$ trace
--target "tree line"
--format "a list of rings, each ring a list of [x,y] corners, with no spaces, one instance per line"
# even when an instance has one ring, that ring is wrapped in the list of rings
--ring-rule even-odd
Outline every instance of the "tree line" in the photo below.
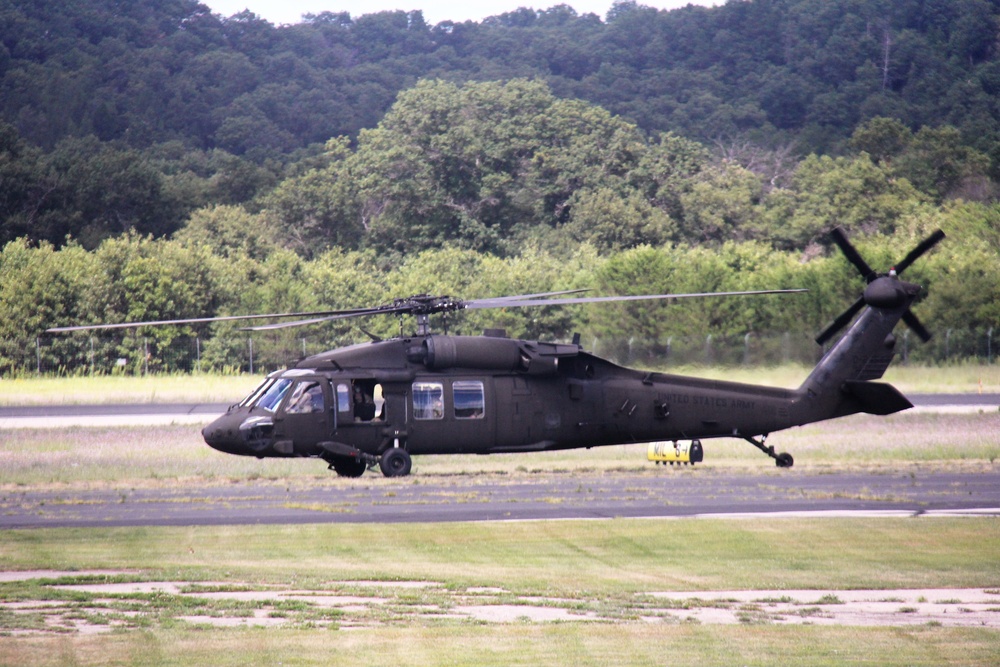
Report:
[[[17,240],[0,251],[0,374],[33,373],[36,367],[86,369],[97,357],[107,369],[115,358],[142,359],[142,368],[163,371],[187,367],[174,343],[198,337],[203,368],[227,369],[248,337],[233,322],[149,328],[109,334],[44,334],[47,327],[84,323],[141,321],[221,315],[364,307],[387,303],[401,296],[428,293],[466,298],[583,289],[599,294],[683,293],[807,287],[809,293],[778,296],[704,299],[674,303],[610,304],[459,312],[433,324],[436,331],[474,335],[487,328],[502,328],[513,337],[568,341],[574,333],[608,342],[601,352],[661,355],[673,338],[783,333],[813,336],[857,298],[864,286],[855,269],[837,254],[820,254],[805,261],[801,251],[783,251],[758,241],[727,241],[715,247],[648,245],[603,254],[584,242],[565,254],[537,248],[508,258],[452,246],[413,253],[388,267],[374,251],[331,249],[308,259],[288,250],[252,244],[218,251],[192,238],[157,239],[132,233],[104,241],[92,252],[73,242],[60,248]],[[988,330],[1000,320],[1000,269],[995,246],[1000,216],[978,204],[957,204],[939,212],[930,225],[897,230],[893,236],[873,235],[857,238],[858,247],[873,267],[888,268],[923,237],[929,226],[940,225],[950,236],[934,251],[908,270],[906,278],[925,287],[924,298],[914,307],[928,328],[939,335],[952,328]],[[305,330],[283,330],[253,334],[267,338],[269,351],[258,363],[275,367],[301,357],[300,339],[307,335],[329,348],[378,337],[414,334],[414,322],[381,317],[318,324]],[[219,208],[213,215],[241,215],[236,209]]]

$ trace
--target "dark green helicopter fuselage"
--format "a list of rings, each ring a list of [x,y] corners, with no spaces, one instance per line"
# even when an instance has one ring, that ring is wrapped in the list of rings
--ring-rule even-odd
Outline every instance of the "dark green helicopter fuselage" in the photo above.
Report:
[[[207,444],[224,452],[261,457],[321,457],[341,474],[356,476],[378,461],[387,475],[409,473],[410,455],[527,452],[671,440],[734,437],[748,440],[786,466],[792,459],[762,446],[766,435],[789,427],[860,412],[888,414],[911,406],[892,386],[871,382],[881,376],[894,355],[892,329],[909,307],[920,288],[886,276],[878,287],[891,296],[874,300],[798,389],[785,389],[624,368],[587,352],[580,345],[526,341],[502,337],[429,335],[360,344],[305,358],[292,368],[271,374],[253,394],[203,430]],[[392,457],[396,465],[382,463]]]

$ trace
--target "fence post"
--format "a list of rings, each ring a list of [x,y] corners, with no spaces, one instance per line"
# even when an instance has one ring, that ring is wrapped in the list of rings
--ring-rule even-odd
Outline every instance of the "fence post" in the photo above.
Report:
[[[37,375],[41,376],[41,363],[40,342],[40,338],[36,336],[36,355],[37,371]]]
[[[987,332],[987,363],[992,365],[992,344],[991,346],[992,339],[993,327],[990,327]]]
[[[248,338],[249,358],[249,372],[252,376],[254,374],[253,355],[253,344],[252,337]]]

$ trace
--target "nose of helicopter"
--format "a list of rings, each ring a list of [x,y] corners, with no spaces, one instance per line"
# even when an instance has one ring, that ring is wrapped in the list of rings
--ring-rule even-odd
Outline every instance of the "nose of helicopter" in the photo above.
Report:
[[[260,457],[274,455],[272,451],[274,424],[271,414],[259,414],[249,408],[237,408],[218,418],[202,430],[203,437],[209,446],[224,453]]]
[[[202,435],[206,443],[211,447],[219,451],[230,454],[243,455],[251,454],[239,428],[242,416],[229,413],[221,416],[202,429]]]

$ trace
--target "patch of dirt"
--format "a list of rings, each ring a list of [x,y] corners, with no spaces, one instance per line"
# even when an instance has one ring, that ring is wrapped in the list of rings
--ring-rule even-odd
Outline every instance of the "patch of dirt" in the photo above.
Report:
[[[50,584],[42,586],[38,599],[0,602],[0,610],[7,612],[0,632],[11,635],[88,634],[135,627],[169,618],[190,624],[222,627],[333,626],[344,629],[377,627],[389,623],[409,622],[474,621],[485,623],[616,622],[633,619],[648,623],[757,624],[805,624],[855,626],[907,626],[920,625],[1000,628],[1000,589],[844,590],[666,591],[623,597],[616,600],[580,598],[567,599],[517,596],[500,588],[476,587],[454,592],[433,581],[331,581],[313,590],[237,582],[138,581],[126,582]],[[42,571],[0,573],[0,582],[100,577],[140,578],[135,572],[94,570],[70,572]]]
[[[893,626],[932,625],[1000,628],[1000,589],[895,589],[891,590],[806,590],[669,592],[652,593],[652,597],[668,601],[669,606],[687,607],[684,613],[691,619],[705,623],[763,623],[862,626]]]

